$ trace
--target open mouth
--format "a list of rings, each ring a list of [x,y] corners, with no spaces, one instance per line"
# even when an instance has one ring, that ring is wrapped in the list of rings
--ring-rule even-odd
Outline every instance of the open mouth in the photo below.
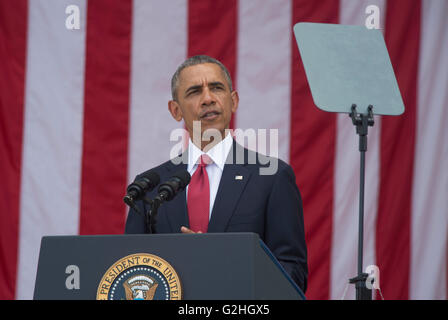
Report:
[[[212,120],[216,118],[220,115],[220,113],[216,111],[209,111],[205,113],[200,117],[203,120]]]

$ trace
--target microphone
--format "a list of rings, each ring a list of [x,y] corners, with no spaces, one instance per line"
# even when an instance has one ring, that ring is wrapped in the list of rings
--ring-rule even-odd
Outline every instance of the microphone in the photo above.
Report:
[[[138,210],[133,202],[143,198],[147,192],[151,191],[158,185],[160,181],[160,177],[156,172],[152,170],[148,170],[139,176],[136,181],[130,184],[127,188],[127,195],[123,198],[124,202],[132,208]]]
[[[161,184],[158,189],[158,196],[153,200],[157,200],[161,203],[165,201],[169,201],[173,199],[179,192],[183,191],[190,181],[191,177],[187,170],[182,170],[177,172],[167,181]]]
[[[163,202],[172,200],[178,193],[185,189],[191,179],[190,175],[187,170],[182,170],[177,172],[167,181],[161,184],[158,189],[158,195],[154,199],[149,201],[151,209],[146,215],[146,221],[148,229],[151,233],[155,233],[156,219],[158,209]]]

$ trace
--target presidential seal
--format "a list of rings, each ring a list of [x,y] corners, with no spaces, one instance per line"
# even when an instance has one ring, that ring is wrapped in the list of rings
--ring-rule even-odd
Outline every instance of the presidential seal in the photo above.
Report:
[[[113,264],[104,275],[99,283],[96,298],[98,300],[178,300],[182,299],[182,290],[179,278],[173,267],[166,261],[161,258],[151,254],[141,253],[124,257]]]

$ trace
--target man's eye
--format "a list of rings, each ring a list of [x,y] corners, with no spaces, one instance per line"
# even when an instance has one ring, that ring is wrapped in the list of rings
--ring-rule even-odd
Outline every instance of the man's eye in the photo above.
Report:
[[[198,94],[198,90],[190,90],[187,94],[187,96],[196,94],[197,92]]]

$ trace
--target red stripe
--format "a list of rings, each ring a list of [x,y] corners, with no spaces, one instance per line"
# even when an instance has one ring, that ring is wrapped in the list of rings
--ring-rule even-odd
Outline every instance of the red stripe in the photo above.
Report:
[[[329,295],[332,222],[334,173],[336,116],[319,110],[314,105],[295,39],[292,36],[292,85],[291,108],[291,129],[290,162],[296,174],[297,182],[302,194],[304,211],[305,227],[308,250],[309,275],[307,297],[311,299],[328,299]],[[293,25],[299,22],[337,23],[339,14],[339,1],[330,0],[320,1],[297,0],[293,2]]]
[[[18,1],[0,1],[0,87],[2,91],[0,98],[0,175],[1,179],[0,188],[0,299],[15,299],[16,285],[20,205],[20,191],[22,152],[24,107],[27,32],[28,2],[24,0]]]
[[[203,54],[208,55],[221,61],[228,69],[232,79],[234,91],[236,89],[237,45],[237,22],[238,18],[237,11],[237,0],[216,0],[212,1],[194,0],[189,0],[188,5],[188,58],[194,55]],[[234,118],[232,117],[230,128],[234,128]]]
[[[132,1],[104,0],[88,1],[87,19],[84,118],[82,172],[80,228],[80,234],[108,234],[120,233],[124,231],[125,212],[126,208],[122,200],[127,182],[127,172],[130,68]]]
[[[417,77],[419,54],[420,20],[421,5],[420,0],[396,0],[387,2],[386,17],[386,30],[385,39],[404,102],[406,110],[404,114],[398,117],[384,117],[382,121],[381,142],[379,200],[376,233],[376,249],[377,261],[381,274],[381,283],[383,294],[387,299],[409,299],[410,259],[410,230],[411,200],[413,177],[416,121],[417,87]]]

